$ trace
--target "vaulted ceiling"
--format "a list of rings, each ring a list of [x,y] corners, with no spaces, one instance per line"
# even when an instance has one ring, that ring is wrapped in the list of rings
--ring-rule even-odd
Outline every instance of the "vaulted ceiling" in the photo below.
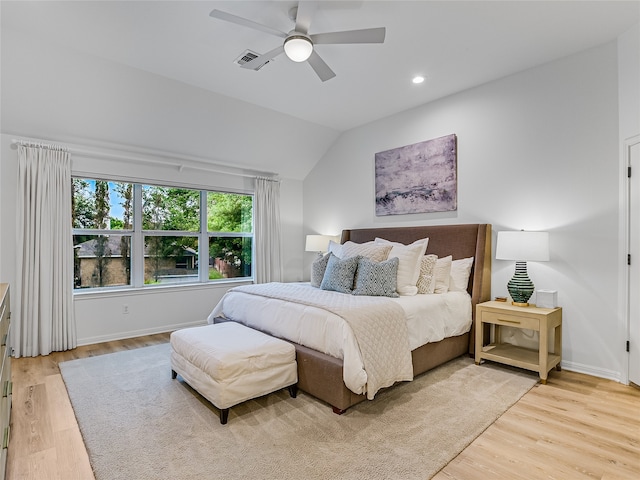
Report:
[[[320,1],[312,18],[310,33],[386,26],[386,39],[383,45],[317,45],[316,50],[337,75],[334,79],[322,83],[307,63],[294,63],[282,55],[258,71],[240,68],[234,61],[247,49],[263,54],[281,44],[281,39],[256,30],[209,17],[210,10],[217,9],[287,32],[294,27],[288,13],[296,1],[86,1],[2,2],[2,26],[45,38],[51,42],[140,69],[341,131],[396,113],[489,81],[610,41],[640,20],[640,2],[634,1]],[[419,74],[427,78],[421,85],[411,84],[411,78]]]

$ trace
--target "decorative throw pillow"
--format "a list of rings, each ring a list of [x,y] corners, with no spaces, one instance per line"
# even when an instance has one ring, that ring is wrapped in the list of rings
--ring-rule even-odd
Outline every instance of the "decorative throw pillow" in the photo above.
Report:
[[[435,287],[434,274],[436,262],[438,258],[437,255],[430,254],[422,257],[421,261],[420,274],[416,285],[418,289],[418,294],[429,294],[434,293]]]
[[[353,291],[354,295],[398,297],[396,290],[398,265],[399,261],[397,257],[381,262],[375,262],[365,257],[360,257],[358,264],[355,287]]]
[[[311,272],[311,286],[319,288],[323,279],[328,262],[329,258],[329,254],[327,254],[318,258],[312,263]]]
[[[418,240],[409,245],[405,245],[379,238],[376,238],[374,242],[381,244],[391,244],[392,248],[388,255],[388,258],[396,257],[399,258],[399,262],[397,280],[397,292],[401,295],[416,295],[418,291],[416,284],[420,273],[421,259],[424,255],[428,244],[428,238]]]
[[[473,257],[463,259],[453,260],[451,266],[449,291],[466,291],[468,286],[469,278],[474,259]]]
[[[355,256],[361,256],[366,257],[376,262],[381,262],[387,259],[389,253],[392,248],[392,245],[380,244],[376,244],[373,242],[368,242],[360,244],[348,241],[342,244],[341,255],[337,255],[343,259]]]
[[[435,284],[434,293],[438,294],[441,293],[445,293],[449,292],[450,276],[452,260],[452,256],[450,254],[449,256],[437,259],[434,270],[434,274]]]
[[[330,252],[324,276],[320,286],[321,289],[335,291],[350,294],[353,289],[355,273],[358,265],[359,257],[353,257],[342,260]]]

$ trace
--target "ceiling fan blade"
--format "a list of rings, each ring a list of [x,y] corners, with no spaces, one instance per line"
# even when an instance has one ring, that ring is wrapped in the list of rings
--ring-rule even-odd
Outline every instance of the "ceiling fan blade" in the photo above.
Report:
[[[277,56],[284,52],[284,46],[282,45],[264,54],[259,56],[252,60],[246,63],[241,66],[243,68],[252,69],[256,69],[262,66]]]
[[[324,82],[336,76],[336,75],[331,69],[318,54],[314,50],[311,55],[307,61],[311,66],[320,79]]]
[[[386,31],[385,27],[354,30],[338,32],[318,33],[320,34],[309,35],[314,44],[345,44],[368,43],[383,43],[385,38]]]
[[[211,17],[219,19],[254,29],[282,38],[286,38],[289,34],[278,30],[238,16],[215,9],[210,12]]]
[[[298,3],[295,30],[295,31],[300,33],[307,34],[309,30],[311,22],[311,18],[316,10],[317,6],[316,2],[312,1],[301,1]]]

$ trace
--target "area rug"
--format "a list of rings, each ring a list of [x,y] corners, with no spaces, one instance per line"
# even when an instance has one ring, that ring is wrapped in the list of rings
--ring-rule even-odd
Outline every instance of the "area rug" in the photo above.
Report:
[[[537,376],[505,367],[488,364],[476,366],[470,358],[461,357],[403,384],[380,392],[373,401],[366,401],[351,408],[343,415],[336,415],[328,405],[302,392],[294,400],[285,390],[246,402],[230,409],[228,425],[220,425],[217,410],[179,378],[171,380],[168,344],[154,346],[60,363],[60,367],[97,480],[269,479],[429,479],[448,463],[536,383]]]

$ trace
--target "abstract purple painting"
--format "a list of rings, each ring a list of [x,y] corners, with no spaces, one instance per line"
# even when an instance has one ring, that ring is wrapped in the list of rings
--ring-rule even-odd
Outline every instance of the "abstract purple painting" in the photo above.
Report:
[[[455,133],[438,138],[381,152],[375,154],[376,216],[453,211],[457,209],[457,139]]]

